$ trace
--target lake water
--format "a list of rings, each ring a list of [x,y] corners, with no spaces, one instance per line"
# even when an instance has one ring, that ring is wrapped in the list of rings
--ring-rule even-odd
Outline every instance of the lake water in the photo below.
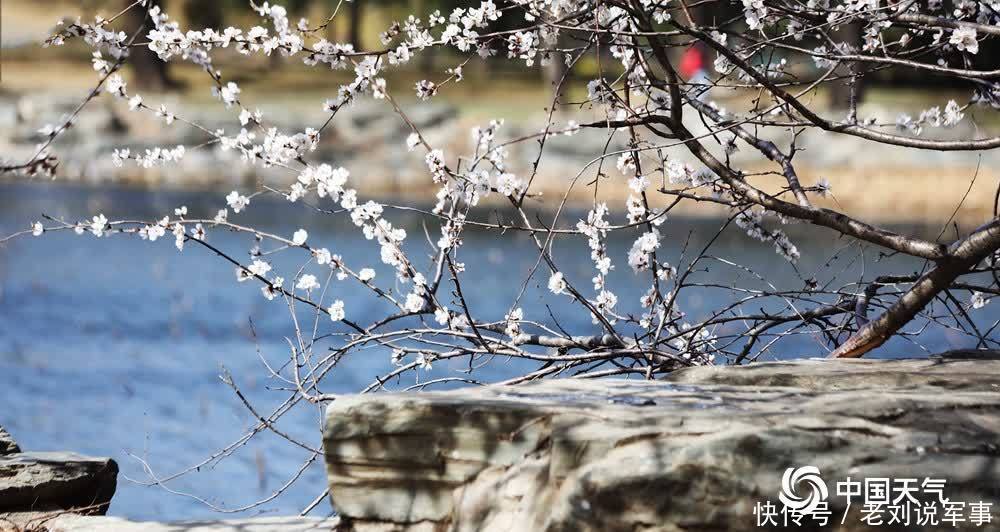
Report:
[[[240,437],[255,421],[219,377],[223,365],[262,412],[288,397],[267,375],[256,353],[278,364],[288,358],[284,337],[292,331],[286,307],[264,299],[255,285],[235,283],[233,267],[193,244],[178,254],[169,235],[153,244],[128,235],[102,239],[65,232],[22,238],[0,248],[0,421],[27,450],[66,450],[116,458],[122,471],[110,513],[139,519],[174,519],[219,516],[194,495],[221,507],[236,508],[265,497],[285,483],[309,459],[309,453],[265,432],[227,457],[168,483],[170,490],[136,483],[151,480],[143,460],[158,477],[187,468]],[[193,216],[209,217],[223,205],[222,193],[171,192],[130,189],[72,187],[43,183],[0,184],[0,237],[25,228],[44,213],[74,221],[102,211],[111,218],[154,218],[185,204]],[[471,307],[500,320],[537,257],[525,235],[467,231],[461,258],[468,266],[464,288]],[[780,288],[800,288],[804,277],[826,281],[834,270],[845,279],[857,279],[862,269],[852,253],[842,253],[827,270],[824,265],[845,242],[831,233],[805,240],[791,233],[803,254],[796,273],[769,245],[750,240],[734,227],[712,247],[714,255],[735,260],[754,269]],[[377,263],[377,248],[350,225],[279,200],[257,202],[239,221],[285,236],[307,226],[311,244],[321,244],[348,257],[366,257]],[[345,393],[358,390],[392,367],[387,352],[372,350],[356,354],[328,377],[325,392]],[[322,461],[317,459],[285,494],[253,512],[297,513],[324,489]],[[662,229],[666,235],[662,256],[675,263],[690,234],[691,249],[698,249],[720,224],[672,219]],[[645,287],[628,270],[624,257],[631,242],[624,238],[610,243],[617,269],[612,284],[623,308],[634,308]],[[583,288],[592,274],[584,240],[578,238],[556,245],[557,259]],[[301,405],[281,422],[281,428],[318,448],[320,410]],[[344,284],[337,289],[352,319],[365,324],[384,310],[360,289]],[[681,306],[693,319],[730,299],[721,289],[682,291]],[[818,339],[802,336],[787,340],[766,358],[824,355]],[[711,264],[696,279],[728,285],[761,286],[751,276]],[[938,328],[919,337],[931,351],[974,345],[967,337]],[[913,271],[919,264],[896,256],[874,262],[878,252],[868,249],[866,273]],[[252,243],[245,234],[210,232],[210,242],[242,259]],[[594,332],[589,318],[556,306],[555,314],[572,333]],[[412,246],[424,246],[418,217],[394,214],[389,217],[409,230]],[[509,377],[532,366],[499,364],[484,369],[480,379]],[[530,312],[542,308],[545,278],[534,283],[522,305]],[[894,339],[878,356],[920,354],[909,342]],[[982,325],[1000,319],[1000,304],[994,303],[976,314]],[[290,279],[301,263],[277,259],[275,267]],[[437,363],[432,375],[453,374],[456,368]],[[378,282],[391,278],[388,272],[380,269]],[[329,504],[324,502],[316,513],[330,513]],[[249,333],[251,318],[256,329],[256,339]]]

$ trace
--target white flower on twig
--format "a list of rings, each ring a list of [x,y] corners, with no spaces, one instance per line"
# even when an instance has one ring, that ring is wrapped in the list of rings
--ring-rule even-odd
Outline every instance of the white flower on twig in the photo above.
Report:
[[[306,274],[301,277],[296,285],[296,289],[306,291],[308,292],[317,289],[321,287],[315,276],[311,274]]]
[[[335,300],[331,306],[327,309],[330,316],[331,320],[335,322],[343,320],[345,318],[344,303],[342,300]]]
[[[555,272],[549,279],[548,284],[548,288],[552,293],[557,294],[562,294],[566,289],[567,285],[562,272]]]
[[[953,31],[948,43],[955,46],[960,51],[966,51],[972,54],[978,54],[979,44],[977,38],[977,32],[975,28],[965,26],[961,26]]]
[[[240,194],[236,191],[233,191],[225,197],[228,205],[232,208],[234,212],[239,213],[248,206],[250,201],[247,197]]]

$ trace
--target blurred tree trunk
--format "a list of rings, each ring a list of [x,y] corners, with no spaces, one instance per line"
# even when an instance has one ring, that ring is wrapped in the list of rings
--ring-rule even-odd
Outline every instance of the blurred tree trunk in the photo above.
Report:
[[[436,47],[428,47],[419,51],[419,66],[422,71],[427,72],[433,71],[435,61]],[[410,0],[410,12],[426,23],[429,23],[428,18],[429,15],[426,0]]]
[[[336,7],[337,2],[330,0],[325,0],[327,1],[314,3],[314,16],[318,22],[326,22]],[[337,20],[331,20],[324,30],[324,38],[330,42],[337,43]]]
[[[184,0],[183,11],[188,25],[193,29],[202,29],[209,28],[220,29],[224,23],[223,3],[218,0],[213,1],[193,0]]]
[[[550,60],[544,69],[546,78],[550,85],[553,92],[552,93],[553,98],[558,99],[561,103],[566,88],[566,84],[562,83],[563,77],[567,75],[569,70],[565,60],[566,58],[564,54],[560,52],[556,52],[551,54]],[[559,43],[563,40],[560,38],[555,47],[559,47]]]
[[[854,62],[849,65],[843,66],[836,71],[835,75],[841,78],[829,84],[830,92],[830,108],[837,110],[855,110],[851,106],[861,104],[864,90],[863,77],[854,75],[859,65]],[[851,23],[843,25],[835,31],[833,37],[835,41],[845,43],[858,48],[861,43],[861,23]]]
[[[554,100],[562,101],[566,88],[566,84],[562,83],[564,76],[567,76],[569,72],[569,67],[566,62],[567,55],[559,51],[550,52],[548,63],[543,66],[543,77],[550,86]],[[558,49],[569,48],[569,40],[570,34],[564,31],[558,34],[552,48]]]
[[[363,0],[351,0],[348,4],[349,9],[348,14],[348,41],[353,45],[356,50],[360,50],[360,44],[361,22],[362,17],[361,4]]]
[[[132,48],[128,61],[132,68],[135,75],[133,84],[141,89],[157,91],[162,91],[178,87],[178,83],[171,78],[169,74],[168,64],[160,59],[156,54],[144,46]],[[145,36],[152,27],[152,22],[148,20],[147,12],[138,7],[132,7],[123,17],[126,32],[130,35],[141,30],[136,42],[146,42]],[[157,5],[162,6],[162,0],[150,0],[148,8]],[[134,0],[122,0],[123,7],[130,6]]]

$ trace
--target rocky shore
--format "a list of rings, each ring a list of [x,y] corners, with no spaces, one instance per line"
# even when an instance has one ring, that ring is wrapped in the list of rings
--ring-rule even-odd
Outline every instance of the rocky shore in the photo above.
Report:
[[[884,222],[944,222],[964,199],[957,222],[977,225],[992,215],[993,188],[1000,165],[1000,152],[941,152],[884,146],[873,149],[859,138],[810,130],[795,134],[796,168],[805,186],[827,179],[833,186],[833,195],[817,202],[867,219]],[[234,188],[253,189],[265,184],[285,188],[297,177],[282,168],[263,168],[241,162],[235,152],[223,152],[214,144],[196,149],[210,139],[202,131],[176,122],[170,127],[146,113],[130,113],[124,103],[102,98],[89,106],[53,146],[60,159],[59,180],[97,185],[120,184],[161,187],[230,190]],[[351,172],[351,186],[367,197],[395,197],[403,195],[410,201],[433,201],[434,192],[421,152],[406,150],[406,137],[411,131],[389,107],[367,99],[342,110],[325,130],[318,149],[309,155],[311,161],[343,166]],[[624,137],[609,140],[599,131],[584,129],[572,136],[558,135],[546,141],[546,151],[531,190],[552,201],[563,196],[577,172],[585,168],[584,182],[592,180],[599,168],[613,180],[620,176],[614,165],[618,155],[611,155],[602,165],[592,164],[605,150],[613,154],[625,148]],[[0,94],[0,154],[12,161],[30,160],[44,136],[37,130],[47,124],[56,124],[79,104],[78,96],[42,92]],[[408,116],[431,145],[442,148],[448,157],[472,153],[470,129],[490,121],[439,101],[403,105]],[[159,95],[172,110],[212,131],[221,129],[234,136],[241,129],[236,116],[215,102],[189,102],[174,95]],[[276,106],[262,104],[267,125],[289,134],[323,124],[318,102],[299,99]],[[135,155],[157,147],[170,148],[187,146],[183,159],[168,166],[138,167],[134,161],[117,167],[110,156],[115,149],[127,148]],[[508,146],[507,170],[523,177],[531,174],[538,144],[530,142]],[[497,139],[509,139],[534,134],[545,122],[545,114],[505,121]],[[749,173],[775,170],[751,147],[744,145],[727,157]],[[571,121],[583,123],[601,119],[595,110],[576,109],[555,114],[556,128],[563,128]],[[926,132],[928,138],[961,138],[977,136],[972,124]],[[718,216],[724,212],[710,206],[684,202],[672,212],[685,215]],[[601,199],[621,205],[629,192],[622,177],[617,186],[602,186]],[[779,176],[755,175],[754,185],[776,192],[787,186]],[[567,196],[571,204],[590,205],[594,191],[577,185]],[[665,147],[662,155],[701,167],[682,146]],[[891,123],[896,118],[892,111],[873,104],[861,110]],[[776,132],[771,140],[785,148],[793,142],[792,132]],[[654,193],[650,201],[665,205],[670,198]],[[689,126],[696,134],[705,132],[704,125],[693,121]],[[894,197],[891,205],[876,199]]]
[[[791,518],[808,530],[873,530],[871,510],[860,499],[872,496],[869,485],[884,480],[890,493],[879,528],[894,530],[1000,530],[1000,367],[999,352],[964,351],[911,360],[803,360],[732,367],[702,367],[679,370],[663,381],[615,380],[549,380],[515,387],[493,386],[427,393],[379,394],[341,398],[329,405],[323,438],[331,501],[338,517],[329,519],[279,517],[193,522],[147,523],[47,509],[104,513],[114,487],[115,462],[60,453],[24,453],[6,432],[0,432],[0,529],[76,532],[97,531],[301,532],[309,529],[366,532],[511,531],[616,531],[745,530],[786,528]],[[899,486],[908,489],[907,513],[891,513]]]
[[[319,530],[331,530],[339,526],[339,519],[292,516],[169,522],[165,523],[134,521],[106,515],[117,485],[118,466],[113,459],[84,456],[68,452],[24,452],[10,434],[0,426],[0,532],[305,532]]]
[[[0,517],[6,512],[27,511],[39,512],[56,511],[71,511],[86,514],[103,515],[107,510],[116,487],[118,470],[116,462],[109,458],[90,457],[68,452],[23,452],[11,435],[0,427]]]

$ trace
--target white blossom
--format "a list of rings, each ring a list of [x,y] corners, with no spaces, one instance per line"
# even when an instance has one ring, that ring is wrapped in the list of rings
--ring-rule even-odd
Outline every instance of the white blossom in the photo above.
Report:
[[[377,78],[372,85],[372,94],[375,99],[380,100],[385,99],[387,94],[386,91],[386,82],[384,78]]]
[[[742,0],[745,18],[749,29],[754,30],[760,29],[763,25],[764,21],[767,17],[768,11],[764,4],[763,0]]]
[[[653,230],[645,233],[635,240],[628,254],[628,262],[632,269],[637,272],[647,270],[651,266],[652,260],[651,254],[659,247],[660,233],[654,228]]]
[[[315,258],[318,265],[322,265],[331,264],[332,256],[328,249],[324,248],[313,250],[313,254]]]
[[[172,124],[176,117],[174,114],[168,111],[165,105],[161,104],[158,108],[155,114],[158,118],[162,118],[165,122],[168,125]]]
[[[335,322],[340,321],[345,319],[346,315],[345,316],[344,303],[342,300],[335,300],[332,304],[327,310],[330,316],[331,320]]]
[[[179,223],[175,223],[173,227],[172,232],[175,238],[175,246],[179,251],[183,251],[184,245],[186,238],[186,230],[184,226]]]
[[[105,87],[107,92],[117,97],[121,97],[122,98],[127,96],[126,89],[126,84],[122,77],[118,74],[114,74],[107,78]]]
[[[943,127],[952,127],[961,122],[964,116],[959,105],[954,100],[950,100],[946,106],[943,114],[942,123]]]
[[[589,100],[595,103],[611,103],[614,99],[613,92],[609,90],[604,79],[594,79],[587,83],[588,97]]]
[[[247,197],[240,194],[236,191],[232,191],[226,198],[227,203],[234,212],[239,213],[248,206],[250,201]]]
[[[535,32],[525,31],[517,32],[508,38],[508,56],[512,58],[524,59],[527,66],[532,66],[538,50],[538,37]]]
[[[556,272],[550,276],[548,283],[548,288],[552,293],[557,294],[561,294],[567,289],[567,285],[562,272]]]
[[[270,264],[265,261],[259,259],[255,259],[249,267],[247,268],[249,272],[256,276],[265,277],[267,273],[271,271],[272,267]]]
[[[262,118],[262,112],[259,110],[252,112],[245,108],[241,110],[239,116],[239,120],[242,126],[246,126],[252,122],[260,125]]]
[[[601,290],[595,302],[598,309],[604,311],[609,311],[615,307],[618,301],[617,297],[614,293],[607,290]]]
[[[281,289],[284,282],[284,277],[276,276],[261,288],[261,292],[266,299],[270,301],[272,300],[282,293]]]
[[[523,190],[526,185],[523,181],[512,174],[508,173],[504,173],[497,176],[496,188],[501,195],[508,196],[512,196],[519,195]]]
[[[514,338],[518,336],[521,333],[520,322],[524,317],[523,309],[520,307],[513,309],[505,315],[505,319],[506,323],[505,328],[505,332],[509,337]]]
[[[305,274],[300,277],[295,287],[296,289],[306,291],[308,292],[317,289],[321,286],[317,279],[314,275],[310,274]]]
[[[421,100],[427,100],[433,96],[436,92],[436,85],[432,82],[428,80],[422,80],[416,83],[416,93],[417,97]]]
[[[92,55],[92,59],[93,69],[99,73],[105,73],[110,71],[110,65],[103,57],[101,51],[94,51]]]
[[[115,149],[112,155],[112,160],[113,164],[117,167],[122,167],[124,161],[129,159],[131,155],[130,149],[124,148],[126,149]]]
[[[436,182],[443,181],[445,177],[445,172],[446,168],[445,164],[443,151],[439,149],[434,149],[425,156],[425,161]]]
[[[412,313],[420,312],[423,308],[425,304],[424,298],[421,294],[413,293],[409,293],[406,298],[404,306],[406,310]]]
[[[220,96],[227,108],[238,102],[238,97],[241,91],[237,84],[233,82],[229,82],[219,90]]]
[[[955,46],[958,50],[967,52],[973,54],[977,54],[979,49],[979,44],[977,38],[977,30],[973,27],[965,26],[961,26],[953,30],[949,40],[949,43]]]
[[[138,233],[142,239],[154,242],[158,239],[166,234],[166,228],[168,224],[168,219],[165,218],[158,223],[147,225],[141,228]]]
[[[406,140],[406,144],[409,151],[413,151],[420,143],[420,137],[416,132],[409,134]]]
[[[197,223],[194,228],[191,232],[191,238],[200,241],[204,241],[206,237],[206,231],[201,223]]]
[[[417,354],[415,361],[418,367],[426,371],[430,371],[432,368],[432,357],[421,352]]]
[[[90,230],[95,236],[100,237],[104,235],[106,228],[108,224],[108,219],[102,214],[98,214],[100,215],[93,216],[92,221],[90,224]]]

